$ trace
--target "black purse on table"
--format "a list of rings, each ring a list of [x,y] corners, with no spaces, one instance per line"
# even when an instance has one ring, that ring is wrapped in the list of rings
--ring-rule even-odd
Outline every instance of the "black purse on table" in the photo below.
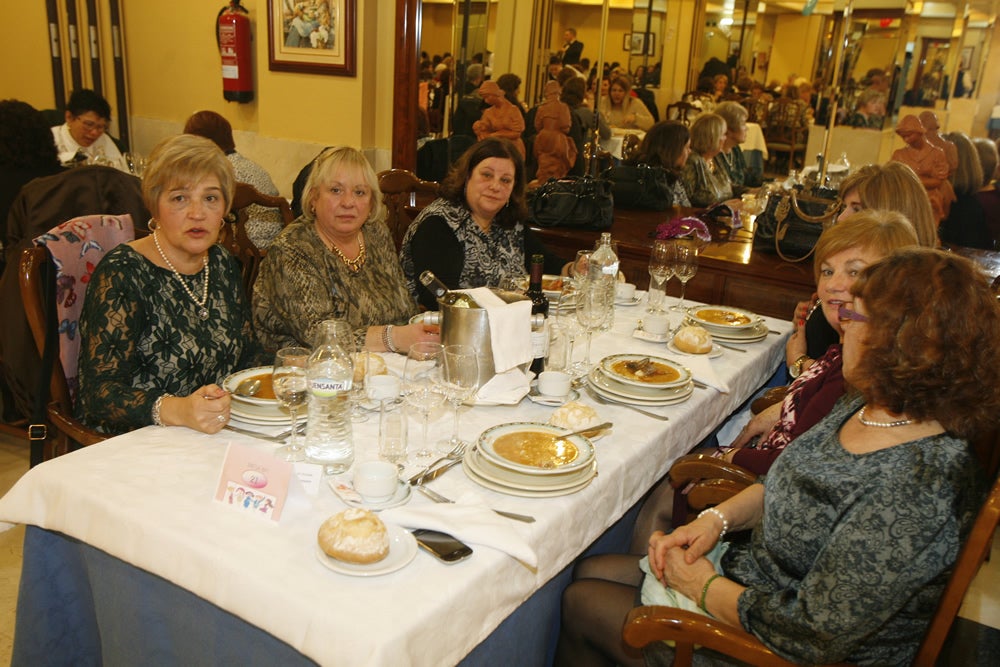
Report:
[[[613,224],[613,198],[610,182],[600,178],[584,177],[568,177],[559,180],[551,179],[528,195],[531,222],[540,227],[567,227],[590,230],[605,230]]]
[[[673,206],[672,196],[671,175],[663,169],[645,164],[631,165],[623,164],[606,169],[601,176],[612,183],[612,191],[614,199],[621,208],[663,211]]]
[[[757,217],[754,238],[754,248],[764,252],[775,253],[787,262],[800,262],[810,257],[823,230],[832,225],[840,211],[841,203],[837,191],[826,188],[816,188],[807,194],[794,189],[770,194],[765,211]]]

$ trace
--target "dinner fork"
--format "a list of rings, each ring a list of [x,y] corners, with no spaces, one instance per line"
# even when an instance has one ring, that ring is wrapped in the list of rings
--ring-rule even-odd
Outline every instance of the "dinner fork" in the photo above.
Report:
[[[244,435],[264,440],[283,443],[291,434],[291,428],[275,435],[269,435],[262,433],[248,430],[237,427],[230,424],[225,424],[224,429],[229,430]],[[297,431],[300,433],[304,430],[305,424],[302,424]]]
[[[406,482],[409,484],[415,484],[421,479],[435,468],[440,463],[459,460],[464,457],[465,451],[468,443],[461,442],[447,454],[434,461],[412,477]]]
[[[663,421],[669,421],[669,417],[648,411],[627,403],[621,403],[607,399],[596,393],[589,385],[586,389],[589,396],[597,402],[607,405],[619,405],[623,407],[631,409],[641,414]]]
[[[437,503],[443,503],[454,504],[454,502],[426,486],[419,484],[416,488],[433,501]],[[531,516],[512,513],[491,508],[494,513],[511,519],[527,523],[531,523],[535,522],[535,518]]]

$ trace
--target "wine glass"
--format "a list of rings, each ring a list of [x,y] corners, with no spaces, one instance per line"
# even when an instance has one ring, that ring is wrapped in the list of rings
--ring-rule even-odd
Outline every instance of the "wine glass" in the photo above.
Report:
[[[445,398],[440,382],[440,374],[443,347],[440,343],[418,342],[410,346],[404,368],[403,383],[403,393],[406,404],[419,412],[423,418],[421,448],[414,454],[418,458],[429,458],[434,455],[427,445],[428,424],[430,412],[444,402]]]
[[[362,404],[367,395],[366,388],[368,377],[368,369],[371,365],[371,352],[363,348],[353,355],[354,365],[354,373],[350,395],[352,406],[351,421],[355,423],[365,422],[369,418],[367,412],[363,409]]]
[[[664,300],[666,284],[675,272],[672,263],[673,247],[667,240],[655,240],[651,251],[648,270],[650,277],[650,282],[647,297],[647,313],[663,312],[662,304]]]
[[[446,397],[454,409],[454,426],[451,438],[440,441],[437,446],[441,452],[451,452],[461,445],[468,445],[459,436],[459,409],[462,403],[474,395],[479,385],[479,362],[477,352],[471,345],[454,344],[443,347],[443,364],[441,370],[441,383]]]
[[[676,311],[685,312],[684,303],[686,283],[696,274],[698,266],[698,248],[693,240],[676,240],[674,244],[675,252],[672,266],[674,274],[682,283],[680,301],[671,308]]]
[[[566,280],[563,284],[557,305],[555,325],[566,339],[565,360],[565,366],[567,371],[575,375],[579,375],[589,370],[582,361],[574,362],[574,346],[581,328],[576,315],[577,305],[577,290],[572,281]]]
[[[589,275],[589,269],[590,257],[594,251],[587,249],[578,251],[575,259],[568,269],[568,273],[575,283],[579,283],[588,279]]]
[[[607,315],[606,288],[602,281],[595,281],[587,280],[579,286],[576,295],[577,305],[576,316],[586,335],[586,349],[583,365],[584,372],[589,372],[591,368],[591,344],[593,331],[599,328],[605,320]]]
[[[305,457],[303,447],[298,443],[297,422],[298,409],[308,401],[308,390],[307,369],[310,350],[302,347],[286,347],[277,351],[273,368],[272,383],[275,396],[281,405],[288,410],[291,416],[291,431],[289,443],[277,450],[276,454],[287,461],[302,461]]]

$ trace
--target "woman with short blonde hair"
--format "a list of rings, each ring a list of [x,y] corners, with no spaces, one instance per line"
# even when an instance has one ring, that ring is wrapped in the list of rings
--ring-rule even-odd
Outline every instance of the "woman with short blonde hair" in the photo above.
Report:
[[[712,113],[706,113],[698,116],[691,127],[691,151],[682,173],[685,189],[693,206],[707,208],[733,197],[733,188],[728,176],[723,169],[717,168],[714,159],[722,149],[726,131],[726,121],[719,115]]]

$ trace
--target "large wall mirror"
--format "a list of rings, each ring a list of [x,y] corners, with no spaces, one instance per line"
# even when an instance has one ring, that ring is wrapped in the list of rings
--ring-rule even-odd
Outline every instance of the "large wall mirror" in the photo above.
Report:
[[[945,0],[939,3],[916,0],[849,0],[818,0],[807,13],[801,3],[751,2],[747,0],[610,0],[606,29],[602,31],[603,0],[397,0],[397,42],[393,151],[393,165],[414,169],[419,129],[416,116],[419,54],[453,54],[455,80],[478,52],[493,58],[493,76],[512,71],[523,80],[521,97],[529,106],[537,102],[545,82],[548,57],[562,48],[566,29],[573,28],[584,45],[582,56],[596,64],[603,41],[605,62],[618,63],[632,73],[638,84],[653,88],[660,109],[696,87],[705,63],[714,58],[729,64],[734,84],[744,75],[760,82],[782,86],[795,79],[814,84],[816,109],[836,97],[841,114],[853,111],[861,92],[872,84],[872,72],[883,71],[886,96],[885,127],[892,127],[901,106],[950,109],[954,100],[978,96],[991,41],[998,0]],[[839,79],[834,78],[838,51],[842,54]],[[693,24],[703,28],[687,34]],[[848,26],[842,26],[847,7]]]

